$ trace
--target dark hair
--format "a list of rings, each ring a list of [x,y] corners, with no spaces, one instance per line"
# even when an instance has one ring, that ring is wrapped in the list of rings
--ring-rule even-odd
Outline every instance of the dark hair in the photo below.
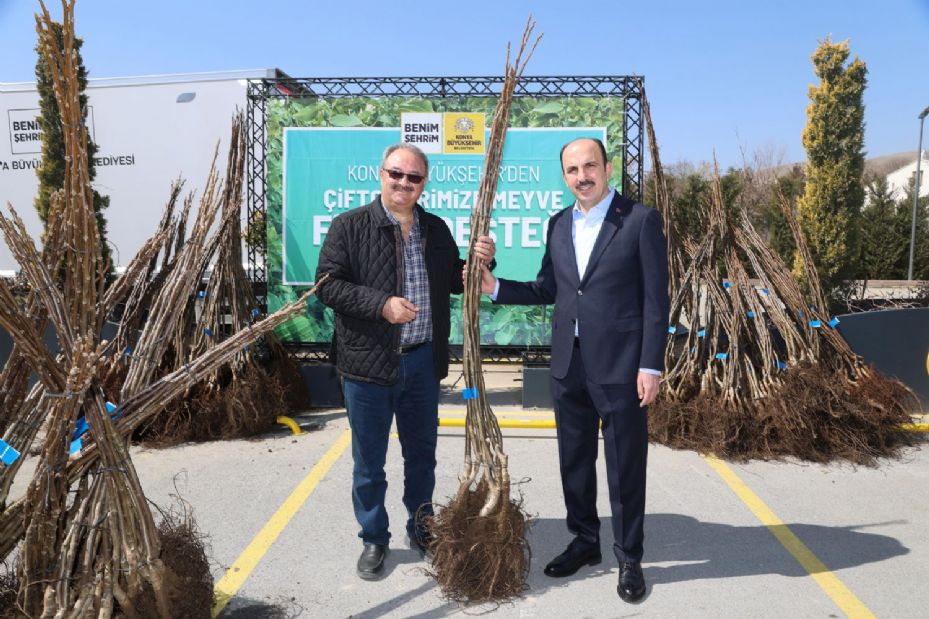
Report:
[[[427,157],[423,151],[418,147],[412,144],[406,143],[398,143],[390,146],[384,151],[381,164],[382,169],[385,166],[387,158],[397,150],[406,150],[411,152],[419,158],[425,167],[424,176],[428,178],[429,172],[429,162]]]
[[[591,140],[598,146],[602,156],[604,167],[605,167],[608,161],[607,153],[603,142],[597,138],[578,138],[567,143],[561,148],[559,156],[563,171],[564,173],[563,157],[563,153],[568,146],[580,140]]]

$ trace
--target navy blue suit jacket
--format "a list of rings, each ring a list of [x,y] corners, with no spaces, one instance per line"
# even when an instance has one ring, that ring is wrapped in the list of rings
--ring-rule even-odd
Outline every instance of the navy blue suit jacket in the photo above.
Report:
[[[660,215],[657,210],[629,200],[616,193],[600,230],[583,277],[578,276],[572,231],[572,206],[561,211],[549,221],[546,249],[536,281],[518,282],[501,279],[496,303],[513,304],[554,304],[552,327],[552,377],[565,378],[572,357],[576,320],[579,326],[580,350],[588,379],[596,384],[626,384],[635,382],[639,368],[664,370],[664,354],[669,315],[667,247]]]

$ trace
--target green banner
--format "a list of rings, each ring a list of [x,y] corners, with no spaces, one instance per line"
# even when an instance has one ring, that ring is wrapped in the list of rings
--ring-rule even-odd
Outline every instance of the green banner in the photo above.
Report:
[[[283,280],[287,285],[307,285],[313,282],[320,249],[332,218],[342,212],[368,203],[378,194],[381,153],[390,145],[401,141],[400,129],[361,129],[289,128],[284,131]],[[605,138],[603,129],[559,128],[555,129],[510,129],[507,134],[491,222],[491,233],[498,245],[498,276],[514,279],[529,279],[535,276],[543,253],[548,218],[574,201],[563,182],[558,154],[563,144],[580,137]],[[483,155],[430,154],[430,174],[419,203],[428,211],[443,218],[461,250],[466,250],[470,237],[470,213],[476,202],[483,164]]]
[[[269,101],[266,116],[269,137],[267,155],[268,311],[273,311],[295,297],[313,282],[320,249],[333,216],[372,201],[379,191],[379,170],[383,149],[402,140],[417,143],[428,153],[431,170],[419,204],[445,220],[464,256],[470,237],[470,213],[475,203],[483,166],[483,149],[490,132],[483,125],[491,120],[496,98],[407,99],[295,100]],[[622,153],[622,99],[611,98],[515,99],[502,159],[490,230],[497,243],[497,276],[523,280],[535,278],[544,249],[548,218],[575,201],[562,180],[559,152],[564,144],[578,137],[596,137],[604,140],[610,153]],[[546,307],[494,306],[484,302],[481,313],[482,338],[487,345],[547,345],[551,339]],[[331,338],[333,319],[330,311],[314,300],[305,315],[278,329],[285,342],[326,342]],[[460,298],[453,297],[451,343],[462,342]],[[622,159],[615,156],[613,185],[620,189]]]

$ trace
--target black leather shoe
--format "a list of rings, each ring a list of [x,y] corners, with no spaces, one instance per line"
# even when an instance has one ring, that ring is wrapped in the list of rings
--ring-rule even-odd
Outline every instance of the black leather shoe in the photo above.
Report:
[[[642,599],[646,591],[646,585],[640,562],[633,562],[623,561],[620,566],[619,579],[617,590],[620,597],[626,602],[636,602]]]
[[[423,535],[412,535],[408,534],[408,537],[410,548],[417,551],[422,558],[431,559],[432,557],[430,546],[432,540],[431,535],[427,534]]]
[[[387,545],[369,543],[365,543],[363,551],[360,556],[357,563],[357,572],[359,577],[366,580],[373,580],[378,578],[383,569],[385,558],[387,554]]]
[[[547,564],[544,570],[545,575],[552,577],[565,577],[575,574],[583,565],[598,565],[602,560],[599,544],[589,545],[576,538],[568,546],[566,550]]]

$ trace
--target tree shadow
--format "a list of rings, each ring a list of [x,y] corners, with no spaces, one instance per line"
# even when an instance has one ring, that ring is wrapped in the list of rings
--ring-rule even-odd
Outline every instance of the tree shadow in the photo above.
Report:
[[[384,616],[393,612],[397,611],[409,602],[438,588],[436,584],[432,579],[411,590],[386,600],[361,612],[352,614],[352,619],[372,619]],[[404,615],[412,619],[436,619],[440,617],[446,617],[458,608],[457,604],[447,602],[441,606],[421,613]]]

